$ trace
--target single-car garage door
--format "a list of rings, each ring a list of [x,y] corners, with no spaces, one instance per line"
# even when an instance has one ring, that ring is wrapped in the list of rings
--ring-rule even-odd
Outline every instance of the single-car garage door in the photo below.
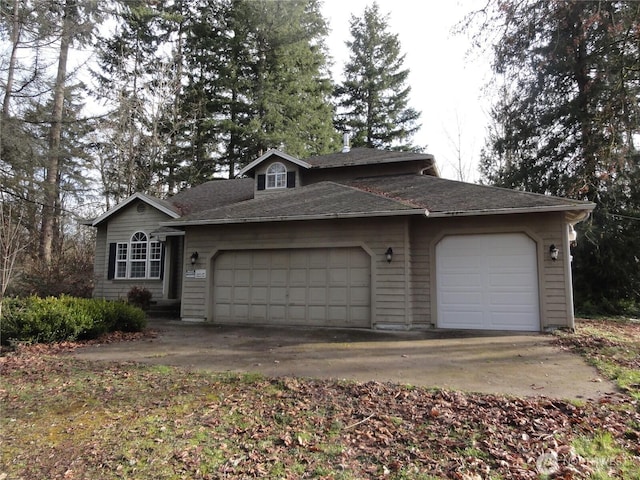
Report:
[[[436,246],[437,325],[441,328],[483,329],[535,331],[540,330],[537,262],[535,242],[525,234],[507,234],[455,235],[444,237]]]
[[[222,251],[215,259],[214,268],[213,303],[214,322],[225,323],[330,326],[370,328],[370,256],[360,248],[319,248],[314,249]]]

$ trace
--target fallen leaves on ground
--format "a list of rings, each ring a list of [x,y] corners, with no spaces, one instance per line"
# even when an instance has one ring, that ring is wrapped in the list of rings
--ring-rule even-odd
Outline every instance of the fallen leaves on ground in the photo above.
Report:
[[[426,389],[385,383],[357,383],[289,378],[270,379],[247,375],[221,375],[170,368],[117,363],[91,363],[62,354],[77,345],[27,346],[2,358],[0,400],[2,406],[0,449],[0,474],[10,478],[86,479],[115,478],[142,479],[182,478],[195,479],[241,478],[446,478],[464,480],[492,478],[536,479],[541,478],[576,479],[589,477],[596,467],[591,459],[580,456],[572,445],[577,438],[593,438],[604,432],[612,437],[623,456],[640,458],[637,430],[640,423],[639,405],[626,395],[616,394],[582,404],[545,398],[521,398]],[[607,466],[610,476],[621,478],[620,463],[614,457]]]

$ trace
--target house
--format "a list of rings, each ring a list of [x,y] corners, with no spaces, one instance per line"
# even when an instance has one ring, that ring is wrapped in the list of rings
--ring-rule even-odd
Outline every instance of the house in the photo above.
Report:
[[[239,179],[211,181],[163,200],[137,193],[91,222],[97,229],[94,296],[109,299],[123,298],[132,286],[146,286],[157,300],[180,302],[181,320],[233,324],[343,327],[410,330],[436,328],[535,331],[574,326],[570,245],[575,236],[573,225],[587,218],[595,204],[586,202],[441,179],[432,155],[346,147],[343,152],[302,159],[272,149],[239,171]]]

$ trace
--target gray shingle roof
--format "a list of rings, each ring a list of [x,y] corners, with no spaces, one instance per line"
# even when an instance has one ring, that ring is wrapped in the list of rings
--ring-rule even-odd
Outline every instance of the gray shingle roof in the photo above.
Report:
[[[321,182],[304,187],[278,192],[262,194],[253,199],[234,204],[198,212],[163,224],[172,225],[258,222],[328,218],[348,218],[416,214],[424,214],[424,209],[417,209],[407,203],[391,199],[334,182]]]
[[[166,225],[213,224],[336,218],[348,218],[405,215],[423,215],[427,212],[430,217],[462,215],[477,215],[532,212],[541,211],[587,211],[593,209],[594,204],[587,202],[448,180],[426,175],[396,175],[352,180],[344,183],[322,182],[291,190],[262,194],[256,198],[211,209],[202,209],[182,218],[162,223]]]
[[[222,179],[209,181],[203,184],[190,188],[179,193],[168,199],[168,200],[181,215],[187,215],[219,206],[227,205],[253,198],[254,188],[254,180],[250,178],[241,178],[229,180]]]
[[[332,154],[309,157],[303,160],[311,165],[313,169],[318,168],[329,168],[358,165],[368,165],[417,160],[423,160],[428,163],[434,163],[434,158],[432,155],[421,153],[381,150],[369,148],[353,148],[349,152],[343,153],[341,152]]]
[[[431,215],[454,215],[459,214],[474,215],[482,212],[497,213],[504,210],[513,212],[518,211],[592,209],[594,204],[588,202],[513,190],[449,180],[425,175],[400,175],[392,176],[374,177],[350,181],[351,186],[427,209]]]

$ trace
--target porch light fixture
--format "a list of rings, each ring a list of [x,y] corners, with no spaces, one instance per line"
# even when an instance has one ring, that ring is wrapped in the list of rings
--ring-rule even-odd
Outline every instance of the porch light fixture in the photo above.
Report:
[[[195,265],[196,262],[199,256],[198,252],[196,251],[194,251],[190,257],[191,265]]]
[[[390,247],[386,250],[385,254],[385,258],[389,264],[392,260],[393,256],[393,251],[391,247]]]
[[[559,249],[554,245],[556,244],[552,244],[549,249],[550,256],[553,261],[556,261],[558,257],[559,253]]]

